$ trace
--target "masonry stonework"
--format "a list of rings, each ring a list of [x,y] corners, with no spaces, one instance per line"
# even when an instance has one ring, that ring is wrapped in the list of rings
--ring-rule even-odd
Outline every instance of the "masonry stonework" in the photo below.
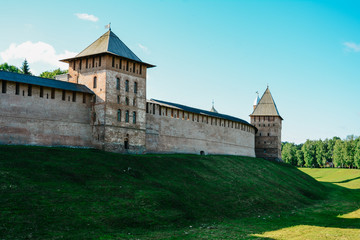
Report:
[[[141,61],[113,32],[109,31],[73,58],[60,60],[69,64],[68,75],[59,77],[59,80],[47,79],[0,71],[0,87],[6,87],[5,91],[1,89],[0,96],[0,144],[30,144],[34,145],[91,147],[119,153],[181,153],[204,154],[224,154],[265,157],[282,158],[279,152],[281,141],[281,117],[270,115],[260,111],[262,107],[256,107],[251,117],[251,124],[241,119],[219,113],[213,108],[210,112],[173,103],[146,99],[146,79],[147,69],[155,66]],[[32,94],[28,94],[30,88]]]

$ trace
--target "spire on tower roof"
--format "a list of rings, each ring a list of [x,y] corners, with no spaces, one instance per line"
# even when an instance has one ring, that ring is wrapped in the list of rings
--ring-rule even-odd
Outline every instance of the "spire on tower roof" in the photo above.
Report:
[[[277,108],[274,100],[271,94],[268,85],[267,88],[264,93],[262,97],[256,106],[256,107],[253,112],[250,116],[278,116],[282,119]]]
[[[254,106],[258,105],[258,104],[260,100],[258,91],[256,91],[257,96],[256,97],[253,104]]]
[[[212,107],[210,111],[211,112],[218,113],[218,112],[214,107],[214,99],[212,102]]]

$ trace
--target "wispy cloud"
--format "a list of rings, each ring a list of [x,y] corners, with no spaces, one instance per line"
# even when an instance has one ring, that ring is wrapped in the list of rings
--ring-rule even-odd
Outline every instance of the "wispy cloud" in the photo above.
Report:
[[[149,49],[145,46],[139,43],[138,46],[142,51],[148,54],[150,53]]]
[[[33,43],[28,41],[18,45],[14,43],[10,44],[9,48],[2,52],[0,52],[0,58],[6,62],[10,62],[14,60],[23,60],[26,58],[29,63],[45,63],[57,68],[67,69],[68,64],[60,62],[59,60],[75,56],[77,53],[65,50],[63,53],[57,54],[55,48],[51,45],[44,42],[39,42]]]
[[[80,19],[88,21],[96,22],[100,19],[99,18],[93,15],[85,13],[76,13],[75,15]]]
[[[345,42],[343,43],[346,48],[347,51],[360,52],[360,44],[357,44],[353,42]]]

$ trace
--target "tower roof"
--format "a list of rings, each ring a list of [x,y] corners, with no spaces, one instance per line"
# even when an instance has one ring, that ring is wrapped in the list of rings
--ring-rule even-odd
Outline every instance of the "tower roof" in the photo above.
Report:
[[[78,54],[75,57],[61,60],[62,61],[67,62],[70,60],[84,57],[102,54],[106,53],[122,57],[131,60],[142,63],[148,67],[154,67],[156,66],[141,61],[113,32],[109,30],[90,45]]]
[[[252,114],[249,116],[277,116],[283,119],[280,115],[273,98],[268,87],[267,88],[262,97],[258,103]]]

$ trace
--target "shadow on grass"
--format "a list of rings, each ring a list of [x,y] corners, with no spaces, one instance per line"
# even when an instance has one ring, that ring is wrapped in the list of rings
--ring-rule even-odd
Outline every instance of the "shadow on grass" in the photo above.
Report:
[[[336,182],[331,182],[334,183],[347,183],[355,180],[360,179],[360,175],[359,177],[356,177],[351,179],[347,179],[342,181]]]
[[[246,237],[249,239],[273,239],[267,237],[265,233],[280,231],[287,228],[305,225],[311,227],[335,228],[340,230],[343,229],[355,229],[357,232],[360,228],[360,218],[343,218],[339,216],[350,213],[360,209],[360,189],[350,189],[333,184],[335,183],[321,182],[329,191],[329,197],[327,200],[323,200],[313,206],[302,209],[298,209],[297,213],[285,213],[282,217],[277,219],[267,220],[266,224],[258,223],[255,230]],[[345,183],[360,178],[360,176],[356,178],[350,179],[339,182],[340,183]],[[266,236],[253,236],[256,235],[264,235]],[[352,239],[351,237],[345,239]],[[287,231],[293,231],[288,229]]]

